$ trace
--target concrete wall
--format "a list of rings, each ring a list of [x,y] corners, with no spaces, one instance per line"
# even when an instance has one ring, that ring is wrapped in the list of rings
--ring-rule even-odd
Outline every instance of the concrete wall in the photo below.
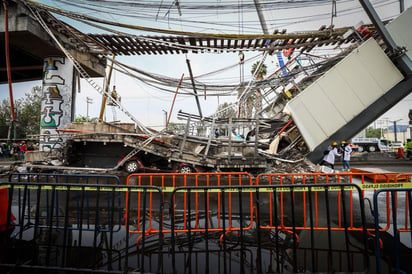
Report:
[[[41,115],[41,123],[40,128],[41,136],[39,150],[42,151],[50,151],[51,147],[60,148],[64,139],[57,137],[57,129],[61,129],[65,127],[65,125],[71,122],[73,118],[72,107],[74,101],[73,82],[73,66],[69,60],[64,57],[50,57],[44,59],[43,79],[42,88]]]

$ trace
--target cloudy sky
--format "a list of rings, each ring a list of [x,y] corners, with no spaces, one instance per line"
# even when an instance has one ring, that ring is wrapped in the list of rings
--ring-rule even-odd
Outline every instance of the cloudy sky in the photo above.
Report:
[[[256,12],[252,7],[242,9],[238,8],[237,13],[231,13],[223,9],[213,10],[205,14],[196,14],[183,11],[181,17],[172,1],[156,1],[167,7],[166,11],[154,8],[150,11],[157,13],[150,15],[150,20],[141,15],[137,17],[126,16],[122,19],[118,16],[111,14],[106,15],[93,10],[86,12],[92,16],[101,16],[108,20],[146,26],[168,29],[186,30],[211,33],[262,33]],[[312,30],[316,30],[322,25],[330,25],[332,21],[335,27],[354,26],[360,22],[369,23],[369,20],[357,1],[347,0],[337,0],[336,17],[331,17],[332,4],[328,1],[308,1],[308,5],[283,6],[263,11],[270,32],[276,29],[285,29],[289,32]],[[119,57],[117,60],[145,71],[179,79],[182,74],[189,76],[186,59],[190,60],[194,77],[226,68],[233,67],[203,81],[215,81],[219,83],[235,83],[239,81],[238,53],[221,53],[219,54],[190,54],[150,56],[135,56]],[[153,127],[160,129],[165,123],[165,112],[170,113],[174,93],[156,90],[131,77],[115,72],[112,78],[112,85],[116,85],[118,92],[121,96],[124,107],[146,126]],[[87,108],[86,97],[93,98],[89,108],[89,117],[97,117],[100,111],[101,95],[82,80],[81,85],[81,92],[77,94],[76,103],[76,116],[86,116]],[[408,111],[412,106],[412,93],[379,119],[400,120],[399,124],[406,124]],[[382,20],[394,18],[399,14],[399,0],[377,0],[372,2]],[[178,122],[176,115],[178,110],[198,114],[195,99],[191,96],[178,95],[172,112],[171,121]],[[218,104],[236,101],[236,96],[202,97],[200,99],[203,115],[211,115],[217,108]],[[21,97],[35,85],[41,85],[41,81],[13,84],[13,91],[16,98]],[[84,12],[85,8],[71,6],[64,1],[49,1],[45,0],[40,2],[60,8]],[[69,20],[59,15],[58,18],[66,20],[80,30],[87,33],[100,32],[80,23]],[[8,85],[0,85],[0,100],[8,97]],[[230,1],[221,0],[207,2],[214,4],[225,3],[253,3],[253,1]],[[277,67],[268,57],[266,62],[269,76]],[[246,59],[251,58],[255,61],[260,59],[258,52],[245,52]],[[250,69],[253,62],[244,65],[245,79],[251,78]],[[112,109],[106,108],[106,118],[109,122],[113,119]],[[129,121],[121,112],[117,109],[117,118],[122,120]],[[412,0],[404,0],[405,8],[412,6]],[[93,79],[103,87],[103,78]],[[314,53],[321,54],[323,49],[316,49]],[[192,20],[198,22],[192,26],[188,23]],[[205,1],[190,1],[190,3],[198,2],[200,4]],[[185,1],[181,0],[179,4],[184,5]],[[210,22],[204,25],[199,22]],[[317,2],[318,6],[311,6]],[[86,2],[78,0],[78,3]],[[148,34],[136,32],[136,34]],[[157,16],[157,20],[152,19]]]

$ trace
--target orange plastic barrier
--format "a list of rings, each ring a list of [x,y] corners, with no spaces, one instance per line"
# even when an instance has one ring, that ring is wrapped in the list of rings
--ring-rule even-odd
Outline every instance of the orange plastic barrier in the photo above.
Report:
[[[253,181],[251,175],[246,173],[151,173],[149,174],[131,174],[127,179],[127,186],[158,186],[163,190],[161,200],[157,202],[154,198],[153,193],[149,193],[144,203],[144,193],[135,193],[135,206],[131,206],[131,199],[127,199],[126,215],[127,219],[133,219],[130,214],[134,215],[137,220],[141,220],[145,213],[147,217],[144,224],[139,221],[136,224],[135,228],[129,230],[130,233],[135,233],[139,234],[144,233],[148,235],[159,233],[160,229],[160,224],[163,233],[171,233],[170,227],[172,220],[157,206],[168,201],[173,191],[176,187],[182,187],[193,186],[198,187],[207,186],[232,186],[253,185]],[[223,231],[227,232],[234,231],[252,226],[253,222],[253,204],[252,193],[248,193],[244,198],[243,202],[248,209],[249,220],[244,222],[246,227],[239,228],[238,223],[232,220],[232,204],[238,203],[238,199],[233,198],[234,194],[229,192],[225,195],[226,199],[222,202],[222,196],[217,193],[202,192],[173,194],[173,211],[174,223],[178,222],[177,218],[181,218],[181,226],[173,232],[202,232],[206,231],[210,232]],[[225,214],[228,214],[228,224],[223,224],[224,220],[221,210],[223,206],[227,206]],[[211,212],[211,206],[212,202],[216,209],[216,213]],[[212,214],[216,216],[216,223],[211,223]],[[187,222],[192,217],[193,226]]]
[[[360,197],[355,196],[353,191],[350,191],[350,195],[343,197],[340,191],[332,191],[326,194],[319,192],[313,192],[277,193],[275,198],[273,193],[267,193],[263,199],[269,202],[266,224],[260,226],[264,229],[279,229],[288,232],[292,230],[309,230],[313,228],[315,230],[329,230],[341,231],[345,230],[354,231],[360,231],[363,229],[358,215],[361,206],[360,202],[364,202],[365,200],[372,201],[373,195],[376,188],[394,188],[400,181],[411,178],[412,173],[403,174],[385,173],[336,173],[330,174],[318,173],[296,174],[260,174],[256,179],[256,185],[299,185],[314,184],[347,183],[360,185],[364,189]],[[387,225],[380,230],[382,231],[388,231],[391,225],[390,216],[390,202],[388,197],[381,199],[381,203],[386,204],[385,212],[381,212],[381,222]],[[367,218],[372,214],[366,202],[365,209]],[[347,207],[349,213],[347,216],[342,213],[346,210],[342,207]],[[374,229],[368,227],[368,232],[372,234]],[[408,212],[407,205],[398,205],[406,208],[404,212]],[[308,223],[312,217],[313,224]],[[367,219],[367,221],[372,223],[372,220]],[[279,219],[275,220],[274,215]],[[293,220],[290,218],[294,214]],[[326,221],[330,219],[330,223]]]
[[[7,219],[9,202],[8,201],[8,190],[5,188],[0,188],[0,232],[5,231],[7,226]]]
[[[350,170],[354,173],[358,173],[365,174],[365,176],[372,179],[374,183],[383,182],[383,183],[388,182],[401,182],[408,181],[411,179],[411,175],[392,172],[383,169],[377,168],[353,168]]]
[[[366,212],[367,221],[372,223],[370,207],[363,201],[372,199],[375,188],[394,187],[398,182],[398,178],[411,178],[412,174],[338,173],[329,174],[319,173],[295,174],[260,174],[256,179],[255,183],[248,173],[152,173],[148,174],[132,174],[127,179],[127,186],[145,186],[160,187],[162,193],[146,192],[136,192],[128,195],[126,201],[126,220],[136,220],[136,224],[130,227],[129,232],[139,234],[150,235],[160,233],[172,233],[171,224],[180,224],[173,229],[174,233],[197,232],[220,232],[229,233],[235,231],[252,229],[250,228],[259,221],[260,228],[269,230],[276,229],[292,234],[297,238],[295,231],[304,230],[363,231],[363,223],[360,216],[360,212]],[[355,184],[361,186],[363,190],[359,193],[353,190],[347,191],[333,190],[303,191],[299,190],[273,191],[267,191],[256,195],[253,190],[241,195],[228,191],[232,186],[262,186],[315,185],[319,184]],[[382,223],[387,225],[380,230],[385,231],[391,229],[389,200],[386,196],[381,202],[386,205],[385,212],[381,212]],[[240,202],[245,205],[243,209],[249,217],[240,224],[238,220]],[[225,187],[224,197],[221,192],[205,191],[203,187]],[[183,191],[173,192],[178,187],[194,187]],[[376,179],[371,181],[372,175],[383,179],[378,184]],[[374,229],[370,227],[368,231],[371,235]],[[170,211],[165,210],[169,205]]]

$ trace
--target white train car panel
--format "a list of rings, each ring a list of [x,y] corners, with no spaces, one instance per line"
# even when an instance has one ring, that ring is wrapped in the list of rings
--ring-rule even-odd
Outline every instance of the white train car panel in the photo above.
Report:
[[[336,132],[397,84],[404,78],[400,71],[394,65],[374,39],[369,39],[351,53],[340,62],[289,102],[285,108],[285,112],[290,114],[301,133],[310,150],[313,150],[330,136]]]

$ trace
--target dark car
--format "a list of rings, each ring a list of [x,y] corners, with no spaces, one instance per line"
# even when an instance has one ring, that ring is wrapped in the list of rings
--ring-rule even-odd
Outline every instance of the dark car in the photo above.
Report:
[[[206,170],[202,167],[196,167],[193,165],[188,163],[170,162],[167,160],[160,157],[154,156],[147,157],[133,156],[122,165],[125,171],[129,173],[129,174],[133,173],[144,172],[173,172],[188,173],[201,172]],[[120,162],[125,156],[124,156],[118,161]]]

